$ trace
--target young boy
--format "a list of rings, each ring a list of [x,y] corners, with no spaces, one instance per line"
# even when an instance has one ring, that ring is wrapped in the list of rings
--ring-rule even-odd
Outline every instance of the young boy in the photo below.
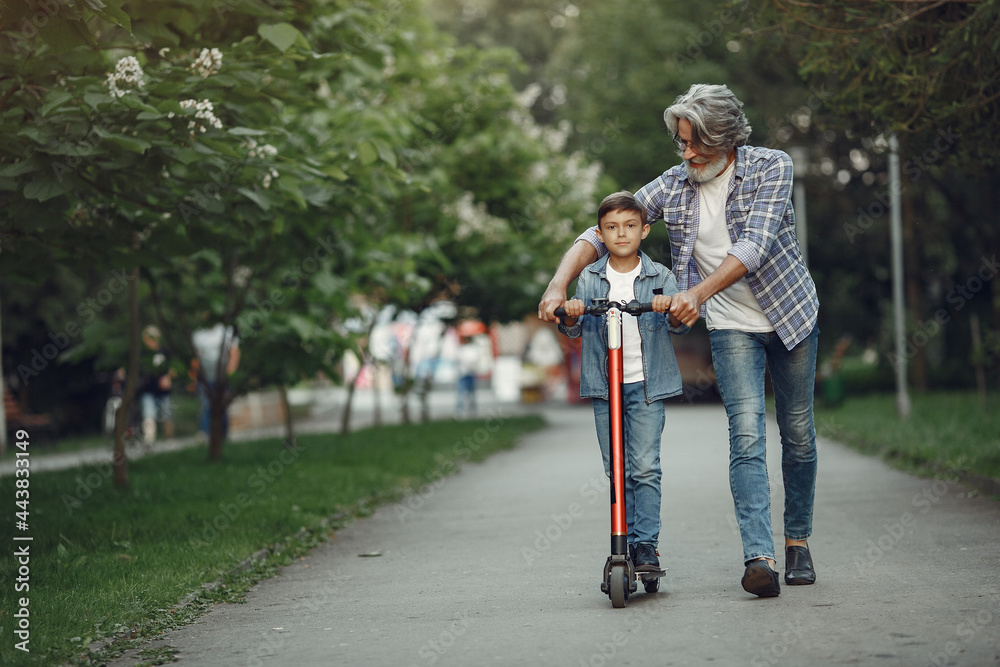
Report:
[[[686,333],[688,328],[666,312],[678,287],[672,272],[639,251],[639,245],[651,229],[644,219],[645,213],[629,191],[621,191],[605,197],[599,208],[597,234],[610,253],[582,270],[578,278],[576,297],[563,303],[566,314],[558,329],[573,339],[582,335],[580,398],[592,398],[597,432],[606,474],[610,477],[609,384],[607,374],[607,345],[604,318],[587,316],[579,319],[594,298],[607,298],[610,302],[625,303],[636,300],[642,303],[652,302],[653,311],[636,317],[623,313],[623,376],[622,399],[625,475],[625,499],[629,549],[636,571],[657,571],[659,567],[657,547],[660,527],[661,486],[660,444],[664,423],[664,399],[682,393],[682,381],[670,339],[670,333]]]

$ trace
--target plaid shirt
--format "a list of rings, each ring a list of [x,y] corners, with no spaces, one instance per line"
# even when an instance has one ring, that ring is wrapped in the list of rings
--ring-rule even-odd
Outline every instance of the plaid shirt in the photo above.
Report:
[[[786,347],[791,349],[807,336],[816,325],[819,304],[815,285],[803,260],[796,236],[794,211],[790,200],[792,188],[792,162],[786,153],[766,148],[743,146],[737,148],[735,175],[729,185],[726,216],[732,247],[729,252],[743,263],[747,270],[746,279],[750,289]],[[699,184],[687,179],[686,167],[682,164],[670,169],[634,194],[640,205],[645,208],[647,221],[652,223],[662,218],[666,224],[670,241],[673,269],[681,291],[689,289],[702,281],[693,256],[700,220]],[[577,237],[590,243],[601,257],[608,251],[596,236],[596,226]],[[704,304],[701,315],[705,316]]]

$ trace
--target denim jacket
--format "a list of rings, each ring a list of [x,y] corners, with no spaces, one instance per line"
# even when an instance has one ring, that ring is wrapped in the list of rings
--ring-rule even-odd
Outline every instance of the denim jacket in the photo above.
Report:
[[[682,393],[682,382],[669,333],[683,334],[690,330],[688,326],[670,327],[667,313],[650,312],[639,315],[639,331],[642,344],[642,361],[645,378],[644,385],[647,404]],[[607,350],[606,319],[585,315],[578,319],[574,326],[559,325],[559,330],[571,338],[583,337],[581,365],[580,398],[594,398],[609,399],[609,388],[607,368]],[[671,296],[678,292],[677,281],[672,272],[664,266],[653,261],[640,251],[641,271],[634,284],[635,299],[642,303],[650,302],[657,293]],[[576,298],[590,306],[594,298],[607,298],[610,290],[606,267],[610,255],[606,255],[584,269],[578,278]]]

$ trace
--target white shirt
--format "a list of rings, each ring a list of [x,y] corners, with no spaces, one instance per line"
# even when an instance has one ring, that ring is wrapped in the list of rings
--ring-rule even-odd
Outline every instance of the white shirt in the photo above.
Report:
[[[637,318],[627,313],[622,313],[623,380],[626,384],[645,380],[642,362],[641,340],[638,328]],[[607,277],[610,283],[609,301],[621,304],[630,302],[635,299],[634,290],[634,283],[640,274],[642,265],[641,261],[636,264],[635,268],[627,273],[621,273],[614,270],[608,262],[607,269]]]
[[[479,364],[479,350],[476,344],[471,341],[463,342],[459,347],[457,364],[460,376],[476,375]]]
[[[701,276],[706,277],[719,267],[733,245],[725,218],[729,184],[735,173],[735,160],[720,175],[699,185],[700,209],[698,236],[694,244],[693,256]],[[734,329],[751,332],[769,332],[774,330],[744,278],[713,296],[706,303],[708,329]]]
[[[230,350],[238,348],[238,339],[235,335],[233,329],[219,323],[208,329],[196,330],[192,335],[192,342],[206,381],[215,383],[220,353],[224,354],[221,366],[224,374],[226,371]]]

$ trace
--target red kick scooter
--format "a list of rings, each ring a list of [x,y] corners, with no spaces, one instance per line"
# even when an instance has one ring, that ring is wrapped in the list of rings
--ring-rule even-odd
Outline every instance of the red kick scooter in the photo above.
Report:
[[[622,392],[623,369],[622,352],[622,312],[635,316],[652,311],[652,304],[632,301],[627,304],[612,303],[605,299],[593,299],[591,305],[585,307],[585,315],[606,317],[608,363],[610,424],[610,451],[611,483],[610,490],[611,512],[611,553],[604,567],[601,591],[609,596],[614,608],[625,608],[630,594],[636,592],[640,580],[648,594],[655,592],[659,589],[659,578],[666,575],[665,570],[636,572],[628,549],[625,498],[624,443]],[[563,317],[567,313],[560,307],[554,311],[555,316]]]

